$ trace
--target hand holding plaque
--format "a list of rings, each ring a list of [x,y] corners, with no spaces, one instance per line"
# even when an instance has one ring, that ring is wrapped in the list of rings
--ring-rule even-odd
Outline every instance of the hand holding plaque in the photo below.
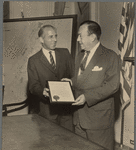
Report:
[[[44,88],[43,93],[44,96],[47,97],[45,96],[49,97],[49,93],[48,95],[49,89],[48,88]]]
[[[50,95],[49,98],[50,96],[50,101],[51,103],[55,102],[59,103],[58,102],[62,103],[60,102],[65,103],[73,103],[75,101],[71,87],[70,82],[64,81],[63,82],[59,81],[48,81],[49,91],[50,91]]]

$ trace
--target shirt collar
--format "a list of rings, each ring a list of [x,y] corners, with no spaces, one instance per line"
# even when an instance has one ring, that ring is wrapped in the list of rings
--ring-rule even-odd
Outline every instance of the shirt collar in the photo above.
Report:
[[[56,53],[55,52],[54,50],[48,50],[43,47],[42,46],[42,51],[46,53],[49,53],[51,51],[52,53]]]
[[[91,49],[90,50],[91,53],[97,51],[95,50],[99,47],[100,43],[99,41],[95,46]],[[86,52],[86,50],[81,50],[81,52]]]
[[[90,51],[91,53],[97,51],[95,50],[99,47],[100,43],[99,41]]]

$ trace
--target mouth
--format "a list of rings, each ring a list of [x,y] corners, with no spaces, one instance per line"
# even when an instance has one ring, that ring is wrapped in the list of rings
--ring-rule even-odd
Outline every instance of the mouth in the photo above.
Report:
[[[56,43],[53,43],[53,47],[57,46],[56,45]]]
[[[82,45],[84,44],[80,43],[79,42],[80,46],[84,46]]]

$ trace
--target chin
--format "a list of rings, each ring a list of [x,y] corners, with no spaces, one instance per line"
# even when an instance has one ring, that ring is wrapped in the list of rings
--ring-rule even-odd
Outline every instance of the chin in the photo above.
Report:
[[[52,51],[53,50],[57,47],[51,47]]]
[[[80,44],[81,49],[83,49],[84,48],[82,44]]]

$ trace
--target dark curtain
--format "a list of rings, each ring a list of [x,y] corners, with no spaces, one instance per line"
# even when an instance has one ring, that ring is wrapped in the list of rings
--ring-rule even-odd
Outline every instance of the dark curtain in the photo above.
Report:
[[[4,1],[3,4],[3,19],[9,19],[9,1]]]
[[[54,15],[54,16],[63,15],[64,11],[65,5],[66,2],[55,2]]]

